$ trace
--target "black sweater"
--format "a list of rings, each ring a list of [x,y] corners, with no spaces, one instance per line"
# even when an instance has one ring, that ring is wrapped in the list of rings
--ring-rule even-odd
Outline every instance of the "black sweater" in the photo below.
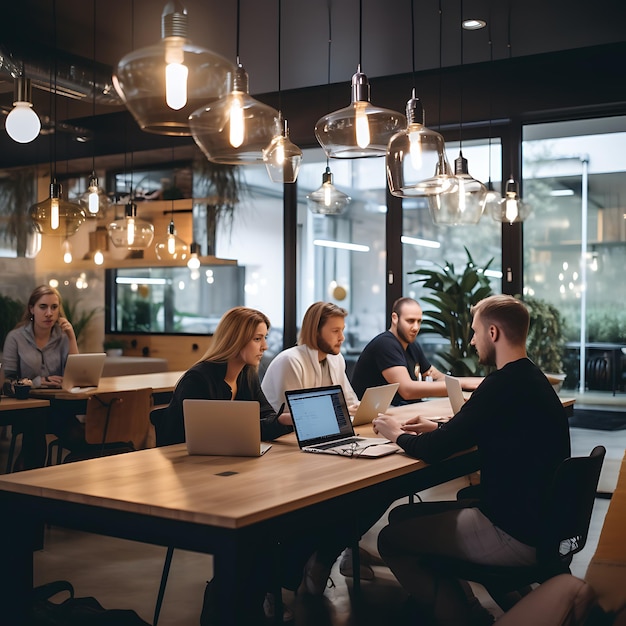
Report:
[[[195,364],[184,374],[177,384],[168,407],[162,412],[155,425],[156,429],[158,445],[167,445],[184,442],[185,436],[183,414],[183,399],[203,399],[232,400],[232,388],[223,380],[226,374],[227,364],[206,361]],[[276,413],[263,394],[256,369],[245,365],[237,380],[237,393],[234,400],[257,400],[260,404],[261,440],[269,441],[292,431],[291,427],[280,424]]]
[[[403,433],[396,442],[410,455],[430,463],[442,460],[455,453],[477,446],[481,461],[481,509],[494,524],[518,540],[529,545],[536,545],[539,513],[544,492],[558,464],[570,454],[569,426],[562,404],[543,373],[529,359],[519,359],[488,375],[453,419],[438,430],[417,436]]]

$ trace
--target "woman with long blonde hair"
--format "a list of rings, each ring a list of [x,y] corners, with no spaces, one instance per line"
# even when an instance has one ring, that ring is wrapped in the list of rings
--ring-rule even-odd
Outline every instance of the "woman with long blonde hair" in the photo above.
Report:
[[[210,346],[202,358],[185,373],[176,386],[171,402],[156,426],[158,446],[183,442],[185,438],[182,404],[184,399],[252,400],[260,402],[261,438],[267,442],[291,431],[289,416],[278,416],[262,392],[258,372],[258,366],[267,347],[266,336],[270,326],[269,318],[261,312],[247,307],[235,307],[224,314],[215,331]]]

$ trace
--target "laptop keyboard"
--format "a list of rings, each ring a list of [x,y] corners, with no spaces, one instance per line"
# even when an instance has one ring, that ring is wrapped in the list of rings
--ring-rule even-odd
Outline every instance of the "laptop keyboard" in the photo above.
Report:
[[[348,444],[355,443],[363,440],[363,438],[357,437],[350,437],[339,441],[335,441],[325,444],[319,444],[312,447],[320,449],[328,449],[342,446]]]

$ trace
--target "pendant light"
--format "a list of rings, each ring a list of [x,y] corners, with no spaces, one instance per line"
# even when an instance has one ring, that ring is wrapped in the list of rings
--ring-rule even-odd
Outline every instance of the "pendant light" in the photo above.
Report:
[[[307,196],[307,205],[311,213],[325,215],[340,215],[351,201],[351,197],[337,189],[333,184],[332,173],[330,169],[328,155],[326,158],[326,168],[323,174],[321,187]],[[330,92],[331,68],[332,28],[331,10],[332,4],[332,0],[328,0],[327,4],[328,10],[328,28],[329,32],[328,43],[327,79],[328,93],[328,97]]]
[[[484,210],[487,193],[487,189],[483,183],[473,178],[468,172],[468,161],[462,155],[463,104],[463,86],[461,82],[460,93],[460,125],[459,129],[460,141],[459,155],[455,162],[454,176],[456,180],[456,185],[454,189],[437,195],[428,197],[429,208],[433,221],[438,224],[449,225],[474,225],[478,223]],[[463,68],[463,28],[461,28],[461,69]],[[463,15],[463,0],[461,0],[461,15]]]
[[[392,136],[388,146],[386,158],[387,179],[390,191],[394,196],[405,197],[427,196],[442,191],[441,185],[432,180],[437,173],[440,162],[447,161],[444,139],[440,134],[425,127],[424,111],[421,101],[416,97],[415,40],[415,27],[414,2],[411,0],[411,27],[413,88],[411,97],[406,104],[407,127]]]
[[[182,261],[186,260],[189,253],[189,247],[182,238],[177,235],[174,222],[174,200],[171,200],[171,216],[166,235],[158,241],[155,246],[155,254],[159,260],[178,261]],[[174,152],[172,148],[172,162],[174,162]],[[174,179],[174,188],[177,182]]]
[[[201,245],[193,241],[190,246],[190,254],[189,258],[187,262],[187,266],[190,270],[198,272],[201,264],[200,260],[201,250]]]
[[[211,162],[225,164],[257,164],[263,162],[263,150],[280,131],[278,124],[278,111],[271,107],[249,96],[249,76],[240,61],[240,0],[237,0],[236,67],[234,73],[232,89],[226,96],[204,106],[193,112],[188,119],[193,139]]]
[[[519,185],[514,178],[512,172],[505,185],[505,190],[503,198],[496,204],[491,206],[491,214],[494,220],[499,222],[512,224],[522,222],[531,214],[531,207],[522,200],[519,193]],[[508,24],[508,38],[509,60],[512,58],[511,35],[511,12],[509,5]],[[513,154],[511,154],[510,163],[514,162]],[[511,144],[511,151],[514,149]]]
[[[281,106],[281,33],[282,11],[282,1],[278,0],[278,91],[279,103],[278,132],[263,151],[263,157],[269,177],[273,182],[282,183],[292,183],[296,181],[302,158],[302,150],[290,140],[287,120],[283,118]]]
[[[51,144],[51,172],[50,195],[47,199],[33,205],[30,209],[30,217],[37,225],[42,235],[49,235],[62,236],[66,238],[74,234],[85,220],[85,215],[81,207],[77,204],[62,199],[62,186],[56,179],[56,153],[57,131],[56,94],[57,73],[56,50],[56,0],[53,0],[52,7],[53,16],[54,58],[53,69],[54,75],[50,81],[51,88],[50,93],[50,105],[54,134]]]
[[[72,247],[67,237],[63,242],[61,246],[61,250],[63,255],[63,260],[65,264],[71,264],[73,259],[72,252]]]
[[[487,194],[485,204],[485,211],[493,215],[493,212],[499,204],[502,199],[501,194],[494,189],[491,177],[492,155],[492,120],[493,116],[492,97],[490,94],[489,111],[489,129],[488,152],[488,165],[489,171],[487,187]],[[488,26],[488,36],[490,65],[490,69],[493,69],[493,44],[491,26],[491,15],[489,15]]]
[[[161,39],[157,44],[133,51],[120,60],[113,76],[114,87],[141,128],[146,131],[159,134],[185,136],[191,134],[188,119],[190,114],[201,106],[226,95],[234,68],[230,62],[216,53],[192,44],[188,38],[188,13],[179,0],[170,0],[164,7],[161,18]]]
[[[385,156],[388,143],[392,136],[406,125],[406,118],[401,113],[372,105],[370,101],[370,85],[366,75],[361,72],[362,46],[362,0],[359,0],[359,62],[356,73],[351,78],[351,102],[349,106],[326,115],[316,122],[315,136],[329,158],[356,158]]]
[[[86,217],[91,218],[100,218],[104,216],[109,204],[109,199],[104,191],[99,185],[95,167],[96,141],[96,133],[94,133],[92,149],[92,171],[88,181],[87,189],[82,195],[80,199],[80,203],[84,210]],[[96,0],[93,0],[93,24],[92,37],[93,59],[92,105],[92,118],[95,122],[96,116],[96,79],[97,81],[96,69]]]
[[[22,72],[15,80],[13,109],[8,113],[5,123],[6,131],[10,138],[19,143],[28,143],[34,140],[39,134],[41,127],[41,123],[37,113],[33,110],[31,83],[30,79],[24,77]]]
[[[154,229],[153,225],[137,217],[137,204],[132,201],[132,189],[131,192],[131,197],[125,207],[125,213],[124,218],[115,221],[108,225],[108,230],[109,236],[114,246],[131,250],[142,250],[148,247],[152,242],[154,235]]]

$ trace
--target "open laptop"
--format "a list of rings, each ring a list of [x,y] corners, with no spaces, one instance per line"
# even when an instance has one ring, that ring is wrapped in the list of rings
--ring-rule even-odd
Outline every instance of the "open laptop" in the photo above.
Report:
[[[352,420],[353,426],[358,426],[370,423],[380,413],[384,413],[388,408],[399,386],[398,382],[390,384],[367,388],[364,393],[358,408]]]
[[[298,443],[302,451],[320,453],[369,458],[373,458],[395,453],[400,449],[386,439],[358,437],[354,431],[341,385],[330,386],[308,389],[286,391],[285,394],[292,418]]]
[[[62,389],[66,391],[75,393],[82,392],[97,388],[101,377],[106,355],[105,353],[86,353],[82,354],[72,354],[68,355],[63,375]]]
[[[449,375],[445,375],[445,379],[446,389],[453,413],[455,416],[461,409],[466,401],[462,390],[461,382],[459,379]]]
[[[186,399],[182,402],[187,450],[190,455],[243,456],[257,457],[263,455],[272,445],[260,441],[260,404],[254,401]]]

